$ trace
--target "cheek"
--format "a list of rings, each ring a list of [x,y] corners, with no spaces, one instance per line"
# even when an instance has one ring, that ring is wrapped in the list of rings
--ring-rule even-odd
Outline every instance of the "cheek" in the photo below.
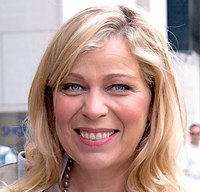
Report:
[[[71,101],[64,96],[60,94],[59,93],[56,97],[54,104],[54,111],[56,127],[57,127],[58,124],[60,128],[62,126],[65,124],[70,122],[68,121],[72,118],[74,109],[75,108],[75,104],[74,106]]]
[[[74,113],[73,113],[75,105],[72,104],[71,100],[70,100],[64,96],[58,93],[54,101],[54,106],[55,124],[56,132],[61,144],[65,150],[69,152],[70,150],[71,149],[67,147],[70,146],[71,140],[65,138],[72,138],[71,136],[72,132],[70,130],[70,123]]]
[[[129,124],[133,125],[131,126],[137,125],[144,126],[146,123],[149,112],[149,108],[150,102],[141,100],[135,100],[137,99],[133,100],[131,101],[133,102],[124,102],[120,107],[118,111],[123,121],[128,123]]]
[[[142,99],[136,98],[128,102],[124,102],[121,106],[118,111],[118,115],[120,116],[124,126],[125,127],[123,135],[124,135],[124,142],[125,142],[127,146],[133,146],[133,151],[141,139],[142,136],[146,127],[147,120],[149,112],[150,100],[151,99]]]

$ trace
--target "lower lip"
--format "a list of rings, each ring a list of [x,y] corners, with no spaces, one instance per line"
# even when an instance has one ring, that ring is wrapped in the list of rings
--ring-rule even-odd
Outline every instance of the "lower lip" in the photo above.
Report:
[[[79,139],[80,137],[81,142],[88,146],[93,147],[97,147],[102,146],[108,143],[114,138],[116,134],[115,134],[111,136],[110,137],[98,140],[91,140],[84,138],[80,136]]]

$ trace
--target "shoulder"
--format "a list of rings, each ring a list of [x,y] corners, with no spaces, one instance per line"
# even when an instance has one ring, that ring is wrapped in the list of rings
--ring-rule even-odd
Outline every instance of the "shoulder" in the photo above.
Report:
[[[58,183],[55,184],[48,189],[44,191],[46,192],[61,192],[60,188],[59,187]]]
[[[4,183],[9,184],[10,184],[17,180],[18,178],[18,167],[17,163],[9,163],[11,164],[7,164],[0,166],[0,191],[2,191],[3,192],[1,188]],[[59,188],[59,186],[57,182],[56,184],[49,188],[50,189],[45,190],[45,192],[61,192]]]
[[[18,174],[18,170],[17,163],[12,163],[10,164],[6,164],[1,166],[0,169],[0,184],[1,186],[4,182],[5,183],[9,184],[15,181],[16,179],[17,181]]]
[[[1,187],[3,183],[10,184],[19,179],[25,174],[26,170],[26,161],[25,154],[24,152],[20,152],[18,156],[18,158],[17,163],[6,164],[2,166],[0,166],[0,187]],[[54,185],[49,188],[50,189],[45,190],[45,192],[61,192],[59,188],[59,187],[58,183],[55,183]],[[67,162],[68,158],[69,157],[65,154],[63,158],[63,175]],[[2,191],[1,188],[0,191]]]
[[[15,181],[20,177],[24,175],[25,171],[25,161],[24,152],[20,152],[18,155],[17,162],[15,163],[3,164],[5,165],[0,166],[0,185],[4,184],[2,183],[10,184]]]

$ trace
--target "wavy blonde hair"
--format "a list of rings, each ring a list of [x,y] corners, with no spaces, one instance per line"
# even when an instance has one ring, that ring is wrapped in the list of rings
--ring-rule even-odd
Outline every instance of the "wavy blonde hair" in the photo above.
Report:
[[[115,7],[94,7],[86,9],[78,13],[60,28],[50,43],[42,59],[32,84],[29,96],[28,107],[29,116],[28,119],[28,125],[30,130],[27,135],[27,143],[25,150],[28,170],[26,176],[14,185],[10,191],[17,192],[28,191],[40,192],[46,189],[58,181],[61,174],[62,164],[62,158],[64,151],[60,144],[55,131],[53,101],[54,97],[53,93],[57,90],[58,86],[67,75],[80,55],[84,52],[100,48],[107,39],[117,36],[126,39],[129,43],[130,49],[139,62],[142,74],[152,93],[151,110],[148,125],[134,155],[133,161],[130,167],[129,174],[127,181],[127,192],[137,191],[154,192],[182,192],[184,189],[179,179],[179,174],[176,161],[178,149],[184,137],[185,117],[181,98],[178,90],[172,62],[172,53],[166,39],[162,36],[160,32],[155,28],[140,14],[136,11],[124,6],[117,6]]]

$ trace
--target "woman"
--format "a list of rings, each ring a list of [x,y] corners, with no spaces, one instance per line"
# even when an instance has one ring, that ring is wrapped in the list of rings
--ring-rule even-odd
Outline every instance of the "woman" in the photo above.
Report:
[[[99,191],[108,192],[112,191],[119,192],[125,191],[154,192],[180,192],[184,191],[180,178],[178,167],[176,161],[176,155],[183,137],[184,127],[184,117],[181,100],[177,88],[169,47],[166,41],[158,31],[144,19],[142,15],[124,6],[115,7],[94,7],[81,11],[62,26],[49,45],[40,63],[31,88],[29,98],[29,114],[28,123],[29,131],[25,148],[26,164],[26,173],[19,181],[9,187],[12,192],[31,191],[94,192]]]

